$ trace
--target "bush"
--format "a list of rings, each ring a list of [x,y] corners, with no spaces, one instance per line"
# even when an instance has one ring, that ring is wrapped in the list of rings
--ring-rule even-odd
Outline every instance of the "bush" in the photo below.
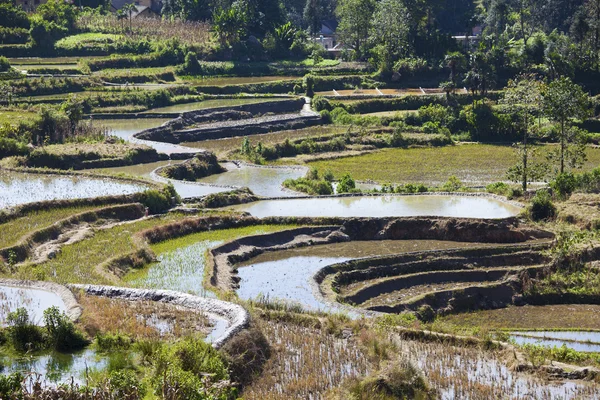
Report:
[[[21,307],[14,311],[9,313],[7,317],[8,331],[8,337],[9,341],[16,350],[21,351],[28,351],[40,349],[44,347],[44,339],[42,330],[38,327],[34,325],[29,316],[27,309]]]
[[[121,371],[112,371],[109,375],[108,382],[114,396],[119,399],[143,399],[146,393],[145,387],[139,380],[134,371],[128,370]]]
[[[29,154],[29,149],[26,144],[19,141],[15,139],[10,138],[0,137],[0,158],[12,156],[21,156]]]
[[[544,189],[537,192],[532,201],[528,209],[529,217],[534,221],[549,220],[553,219],[556,215],[556,208],[553,203],[550,195],[548,191]]]
[[[9,71],[11,67],[9,62],[7,58],[3,56],[0,56],[0,72],[4,72]]]
[[[332,106],[328,99],[324,97],[320,96],[315,96],[312,101],[312,105],[313,107],[316,111],[320,111],[325,110],[330,111],[332,110]]]
[[[203,400],[207,399],[224,400],[235,398],[236,391],[229,379],[228,368],[220,353],[209,344],[198,338],[188,338],[169,347],[165,346],[155,356],[153,362],[154,368],[152,380],[156,395],[168,394],[168,398],[175,400]]]
[[[569,196],[574,192],[578,185],[577,178],[571,173],[562,173],[557,175],[555,179],[551,182],[550,181],[550,186],[554,191],[560,198],[565,198]]]
[[[495,182],[497,183],[493,183],[486,186],[486,191],[489,193],[505,196],[509,196],[512,192],[512,188],[507,184],[503,182]]]
[[[74,325],[65,313],[61,313],[58,307],[54,306],[44,310],[44,316],[45,328],[48,334],[48,339],[53,348],[59,351],[69,351],[82,349],[88,342],[79,331],[77,331]]]
[[[201,73],[201,69],[197,55],[195,52],[188,52],[185,57],[185,61],[183,65],[183,70],[184,72],[189,74],[196,75]]]
[[[322,110],[321,112],[320,110],[321,119],[324,124],[330,124],[334,121],[332,121],[331,113],[327,110]]]
[[[163,191],[154,189],[150,189],[143,192],[139,201],[145,206],[146,206],[151,214],[158,214],[163,213],[170,209],[172,205],[171,198]]]
[[[462,188],[463,187],[463,183],[455,176],[451,176],[448,180],[442,187],[442,191],[447,192],[455,192]]]
[[[7,399],[20,398],[19,396],[21,392],[21,384],[25,378],[19,372],[8,375],[4,375],[0,374],[0,398]],[[12,396],[16,394],[16,397]]]
[[[354,180],[349,174],[345,174],[340,180],[338,183],[337,188],[337,193],[348,193],[353,191],[356,187],[355,181]]]
[[[126,336],[118,334],[97,334],[96,337],[96,346],[100,352],[113,352],[118,351],[127,350],[131,347],[133,343],[132,339]]]

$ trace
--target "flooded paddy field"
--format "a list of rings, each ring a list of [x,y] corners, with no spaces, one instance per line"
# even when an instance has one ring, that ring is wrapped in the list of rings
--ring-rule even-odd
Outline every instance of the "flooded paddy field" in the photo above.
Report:
[[[510,333],[510,339],[519,345],[531,344],[536,345],[540,345],[546,347],[560,347],[565,346],[576,351],[583,352],[587,352],[600,353],[600,332],[570,331],[514,331]]]
[[[52,292],[40,289],[8,286],[0,286],[0,326],[6,326],[8,314],[15,311],[19,308],[25,308],[28,312],[31,321],[37,325],[43,325],[43,314],[45,310],[51,307],[57,307],[61,311],[66,311],[65,303],[58,295]]]
[[[53,175],[33,174],[0,170],[0,209],[26,203],[48,200],[60,200],[131,194],[146,190],[147,186],[137,183],[83,176]]]
[[[239,297],[248,300],[260,297],[265,297],[299,303],[313,310],[324,310],[331,311],[336,309],[335,305],[324,300],[319,293],[319,289],[313,277],[318,271],[327,266],[358,258],[388,255],[417,251],[477,247],[482,245],[477,243],[470,243],[428,240],[385,240],[381,241],[359,241],[313,246],[263,253],[247,261],[237,264],[240,287],[237,291]]]
[[[289,229],[291,226],[259,226],[202,232],[153,245],[152,249],[157,256],[157,262],[149,265],[142,270],[138,270],[125,276],[125,280],[133,287],[155,289],[166,289],[189,293],[201,296],[214,297],[214,294],[204,288],[205,269],[208,259],[208,250],[229,241],[246,236],[261,234]]]
[[[268,200],[229,207],[229,209],[248,212],[254,216],[261,218],[270,216],[321,217],[378,217],[395,216],[399,217],[418,216],[431,216],[477,218],[504,218],[516,215],[520,212],[520,208],[498,200],[484,197],[464,196],[416,195],[412,196],[378,196],[315,198],[308,198],[284,200]]]
[[[547,400],[554,399],[558,400],[571,399],[597,399],[600,395],[600,387],[586,381],[549,381],[541,379],[535,376],[513,371],[507,364],[510,355],[473,348],[456,347],[441,343],[425,343],[398,339],[397,341],[400,349],[408,358],[412,362],[422,370],[430,385],[438,391],[441,399],[448,400],[462,398],[485,399],[502,398],[535,400],[542,399]]]
[[[296,193],[286,190],[282,187],[282,183],[288,179],[296,179],[306,175],[307,169],[303,167],[263,167],[243,164],[239,165],[231,163],[225,163],[226,172],[209,176],[198,180],[199,183],[224,187],[248,187],[257,195],[267,197],[286,197],[298,195]]]

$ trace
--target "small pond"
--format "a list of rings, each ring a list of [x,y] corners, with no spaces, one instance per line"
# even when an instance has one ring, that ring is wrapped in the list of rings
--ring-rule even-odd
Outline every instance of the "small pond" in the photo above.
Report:
[[[259,218],[273,216],[320,217],[387,217],[431,216],[475,218],[504,218],[516,215],[520,212],[520,208],[492,198],[471,196],[419,195],[412,196],[368,196],[297,199],[290,199],[268,200],[229,207],[238,211],[246,211]]]
[[[43,325],[43,311],[54,306],[58,307],[62,312],[66,311],[65,305],[62,299],[56,294],[52,292],[40,289],[6,286],[0,286],[0,326],[6,325],[6,318],[10,312],[14,311],[18,308],[23,307],[27,309],[31,321],[37,325]]]
[[[564,345],[576,351],[587,352],[600,352],[600,332],[570,331],[523,331],[519,332],[511,332],[511,337],[518,345],[529,344],[541,345],[548,347],[560,347]]]
[[[142,144],[154,148],[157,152],[166,154],[177,153],[195,153],[199,150],[168,143],[144,140],[134,138],[133,135],[144,130],[157,127],[168,121],[170,119],[154,118],[139,118],[137,119],[106,119],[98,120],[94,122],[111,130],[113,135],[123,139],[132,143]]]
[[[86,381],[86,372],[100,371],[106,368],[110,361],[110,356],[97,354],[93,349],[87,349],[82,351],[73,353],[62,353],[54,351],[40,354],[25,354],[18,356],[11,355],[10,357],[0,353],[0,364],[4,367],[1,371],[2,374],[8,375],[12,373],[19,372],[25,376],[31,373],[36,373],[41,375],[41,381],[46,384],[52,386],[65,383],[70,385],[72,377],[75,384],[84,385]]]
[[[222,165],[227,169],[227,172],[210,176],[199,180],[201,183],[220,186],[248,187],[257,195],[268,197],[289,197],[298,195],[294,192],[288,191],[282,188],[281,184],[287,179],[296,179],[306,174],[306,168],[290,168],[280,167],[274,168],[249,166],[244,164],[238,166],[232,163],[226,163]]]
[[[141,184],[115,180],[80,176],[56,175],[48,175],[24,173],[0,170],[0,209],[26,203],[48,200],[60,200],[131,194],[145,190],[146,186]]]

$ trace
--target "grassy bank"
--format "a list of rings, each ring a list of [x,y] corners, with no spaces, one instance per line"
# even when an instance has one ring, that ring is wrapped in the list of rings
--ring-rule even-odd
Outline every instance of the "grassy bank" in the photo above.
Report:
[[[506,170],[517,162],[516,156],[512,147],[508,145],[470,144],[435,148],[385,149],[374,153],[358,156],[311,162],[309,166],[324,170],[331,170],[337,179],[349,172],[356,180],[373,180],[381,183],[390,182],[403,183],[407,182],[440,183],[445,182],[452,174],[468,184],[482,184],[506,179]],[[588,148],[587,154],[588,158],[583,170],[589,170],[595,168],[600,162],[600,148]],[[545,154],[552,146],[541,146],[540,156]]]

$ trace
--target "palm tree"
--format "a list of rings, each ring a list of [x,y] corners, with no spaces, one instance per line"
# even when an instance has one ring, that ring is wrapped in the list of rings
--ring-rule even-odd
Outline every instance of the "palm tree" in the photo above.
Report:
[[[133,12],[137,12],[137,8],[135,4],[133,3],[127,3],[129,4],[125,4],[122,8],[123,12],[127,14],[129,18],[129,29],[131,33],[132,31],[132,22]]]
[[[124,31],[123,20],[127,18],[127,17],[123,9],[119,9],[118,11],[117,9],[116,15],[118,20],[121,21],[121,31]]]

